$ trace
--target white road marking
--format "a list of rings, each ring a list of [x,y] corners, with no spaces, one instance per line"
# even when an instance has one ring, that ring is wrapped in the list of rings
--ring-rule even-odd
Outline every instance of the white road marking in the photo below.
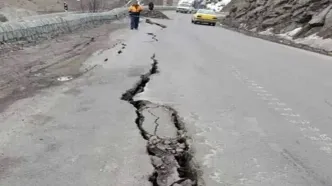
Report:
[[[250,79],[246,76],[242,75],[240,71],[235,66],[231,66],[232,74],[237,77],[240,81],[247,85],[250,90],[256,93],[256,94],[261,100],[268,101],[269,108],[273,109],[277,112],[287,121],[299,127],[299,131],[301,132],[303,136],[310,140],[314,143],[318,145],[320,150],[330,155],[332,154],[332,138],[325,134],[321,134],[319,129],[313,126],[310,121],[304,120],[301,117],[299,113],[293,112],[292,108],[287,107],[287,104],[281,101],[268,92],[265,88],[254,81]],[[263,93],[259,92],[257,89],[265,92]]]

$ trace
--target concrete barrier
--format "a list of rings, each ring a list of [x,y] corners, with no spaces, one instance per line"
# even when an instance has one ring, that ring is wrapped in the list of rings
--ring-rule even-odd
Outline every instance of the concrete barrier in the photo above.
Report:
[[[128,14],[127,8],[117,8],[107,12],[97,13],[90,13],[70,14],[66,16],[57,16],[50,18],[41,17],[40,19],[20,21],[14,21],[2,23],[0,26],[0,43],[14,43],[20,41],[33,41],[37,40],[41,38],[51,38],[61,34],[70,33],[82,29],[91,28],[101,24],[108,23],[112,22],[112,21],[126,17]],[[171,6],[158,6],[154,9],[162,11],[175,10],[175,7]]]

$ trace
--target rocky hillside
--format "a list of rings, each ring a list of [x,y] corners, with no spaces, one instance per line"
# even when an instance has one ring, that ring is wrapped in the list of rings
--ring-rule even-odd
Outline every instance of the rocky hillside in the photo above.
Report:
[[[223,9],[229,12],[229,14],[225,19],[224,24],[236,27],[243,27],[249,30],[260,31],[269,29],[274,33],[283,33],[295,30],[300,30],[293,36],[296,38],[311,35],[315,33],[319,36],[325,38],[332,38],[332,2],[329,0],[234,0]]]

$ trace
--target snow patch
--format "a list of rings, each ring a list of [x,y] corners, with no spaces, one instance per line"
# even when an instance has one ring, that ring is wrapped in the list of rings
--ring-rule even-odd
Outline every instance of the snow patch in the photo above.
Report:
[[[259,33],[259,34],[264,35],[274,35],[272,31],[274,29],[272,28],[268,28],[267,30],[260,32]]]
[[[278,36],[286,39],[292,40],[292,37],[299,32],[302,28],[303,27],[297,27],[299,28],[295,28],[294,30],[281,34],[276,35]]]
[[[229,2],[230,4],[231,0],[222,0],[216,3],[210,3],[206,5],[207,7],[208,8],[213,10],[217,12],[218,12],[222,11],[223,7],[225,7]]]
[[[314,34],[304,38],[301,38],[294,40],[294,42],[308,45],[312,47],[313,47],[326,50],[328,51],[332,51],[332,39],[328,38],[329,39],[324,39],[321,37],[317,36],[317,34]]]
[[[322,49],[328,51],[332,51],[332,39],[324,39],[321,37],[317,36],[317,33],[304,38],[300,38],[295,40],[293,40],[293,36],[299,32],[301,31],[302,27],[298,27],[293,30],[290,31],[282,34],[275,34],[272,32],[272,28],[270,28],[264,31],[260,32],[259,33],[259,34],[264,35],[275,36],[280,38],[289,40],[294,42],[298,44],[304,44],[315,48]]]

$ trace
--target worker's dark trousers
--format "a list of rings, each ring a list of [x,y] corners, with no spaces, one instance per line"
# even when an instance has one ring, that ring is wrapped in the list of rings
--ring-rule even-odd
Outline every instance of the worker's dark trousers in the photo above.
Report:
[[[138,29],[139,23],[139,16],[137,15],[130,15],[131,22],[130,25],[131,29]]]

